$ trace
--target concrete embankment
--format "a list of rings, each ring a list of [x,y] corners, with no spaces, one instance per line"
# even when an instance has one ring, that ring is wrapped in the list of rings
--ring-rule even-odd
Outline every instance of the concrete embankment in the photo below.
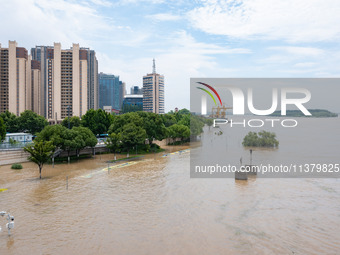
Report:
[[[0,165],[6,165],[16,163],[26,162],[28,161],[27,158],[29,154],[27,153],[22,149],[16,149],[14,150],[0,150]]]
[[[27,162],[27,157],[30,155],[22,149],[14,149],[12,150],[0,150],[0,165],[10,165],[8,164]],[[91,154],[93,153],[93,149],[91,148],[87,148],[80,151],[79,155],[87,154]],[[107,148],[103,146],[101,147],[96,147],[95,149],[95,153],[103,153],[107,152]],[[64,150],[59,156],[63,157],[67,157],[68,153]],[[70,154],[70,156],[75,156],[77,152],[73,151]]]

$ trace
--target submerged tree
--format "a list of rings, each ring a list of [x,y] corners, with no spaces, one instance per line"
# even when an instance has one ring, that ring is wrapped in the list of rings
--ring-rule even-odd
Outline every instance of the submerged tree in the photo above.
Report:
[[[244,138],[242,144],[243,146],[258,147],[278,147],[279,143],[279,142],[276,138],[276,134],[274,133],[269,132],[265,131],[262,131],[258,133],[254,132],[249,132]]]
[[[42,141],[37,141],[32,145],[29,144],[23,149],[31,155],[27,158],[31,161],[37,164],[39,168],[40,180],[41,178],[41,174],[43,166],[50,159],[52,155],[54,150],[54,146],[52,142],[50,141],[46,142]]]
[[[114,160],[116,160],[116,152],[121,144],[121,135],[120,133],[116,134],[117,133],[111,133],[105,142],[107,148],[112,152],[114,152]]]
[[[142,128],[131,123],[129,124],[124,125],[122,133],[121,132],[122,145],[127,151],[129,156],[129,153],[130,149],[137,145],[139,145],[144,144],[146,137],[146,131]]]

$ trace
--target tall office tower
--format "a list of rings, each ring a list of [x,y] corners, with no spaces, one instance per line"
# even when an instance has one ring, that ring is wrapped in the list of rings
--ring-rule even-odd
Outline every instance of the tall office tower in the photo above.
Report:
[[[124,98],[126,94],[126,83],[121,81],[120,82],[120,96],[121,94],[120,99],[120,103],[119,101],[120,109],[121,109],[123,104]]]
[[[3,112],[7,110],[17,115],[26,110],[27,109],[31,109],[31,60],[26,49],[21,47],[17,47],[17,43],[14,41],[9,41],[9,45],[8,48],[1,48],[0,44],[0,112]]]
[[[153,58],[153,72],[150,74],[145,75],[147,76],[143,76],[143,111],[150,112],[152,112],[162,114],[164,113],[164,76],[156,73],[156,70],[155,61]]]
[[[32,111],[36,112],[37,114],[42,115],[42,105],[41,101],[43,97],[42,98],[41,91],[42,91],[41,86],[41,71],[40,62],[36,60],[32,60],[31,63],[31,93]]]
[[[94,51],[87,48],[80,48],[78,44],[73,44],[73,48],[69,49],[63,50],[60,43],[54,43],[54,46],[37,46],[31,49],[32,58],[40,62],[41,72],[41,86],[40,86],[42,98],[40,102],[41,106],[41,113],[50,120],[55,120],[60,121],[69,115],[81,117],[88,109],[93,108],[97,109],[98,105],[97,99],[98,95],[98,81],[97,77],[98,63]]]
[[[142,95],[143,93],[143,89],[138,87],[139,86],[133,86],[132,88],[131,86],[130,93],[132,95]]]
[[[110,74],[106,74],[101,72],[98,76],[99,78],[99,108],[103,109],[105,105],[106,106],[111,106],[116,110],[120,110],[121,108],[125,93],[125,83],[119,81],[119,76],[112,75]]]

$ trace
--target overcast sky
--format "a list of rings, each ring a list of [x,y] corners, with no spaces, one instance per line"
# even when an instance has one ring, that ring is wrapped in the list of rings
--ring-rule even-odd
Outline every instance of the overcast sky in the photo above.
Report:
[[[99,61],[99,71],[119,75],[121,79],[126,82],[128,88],[134,85],[142,86],[142,76],[152,71],[152,58],[156,59],[157,72],[165,75],[165,100],[166,112],[178,106],[189,108],[189,77],[340,77],[340,1],[330,0],[210,0],[194,1],[172,0],[119,0],[115,1],[101,0],[0,0],[1,15],[0,20],[0,42],[4,48],[8,46],[8,40],[16,40],[19,46],[29,49],[37,45],[53,45],[53,42],[61,42],[63,48],[69,48],[73,42],[95,50]]]

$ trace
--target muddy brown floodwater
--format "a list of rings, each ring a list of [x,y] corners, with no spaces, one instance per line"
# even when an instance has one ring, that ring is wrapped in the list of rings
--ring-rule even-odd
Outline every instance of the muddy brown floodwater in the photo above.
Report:
[[[208,254],[340,254],[340,181],[336,179],[251,179],[246,182],[239,182],[232,179],[190,179],[189,167],[190,153],[186,151],[182,153],[172,154],[164,157],[162,153],[150,155],[121,167],[112,166],[109,173],[104,169],[108,165],[104,162],[114,155],[98,155],[93,159],[83,160],[75,163],[52,166],[46,165],[43,170],[43,179],[39,181],[37,167],[31,163],[23,163],[23,170],[11,170],[9,165],[0,167],[0,187],[9,189],[0,193],[0,210],[9,210],[15,217],[15,227],[10,238],[4,228],[6,222],[4,218],[0,218],[0,223],[4,230],[0,234],[0,255],[23,254]],[[188,148],[184,147],[166,148],[173,151]],[[68,176],[68,190],[66,190],[66,176]]]

